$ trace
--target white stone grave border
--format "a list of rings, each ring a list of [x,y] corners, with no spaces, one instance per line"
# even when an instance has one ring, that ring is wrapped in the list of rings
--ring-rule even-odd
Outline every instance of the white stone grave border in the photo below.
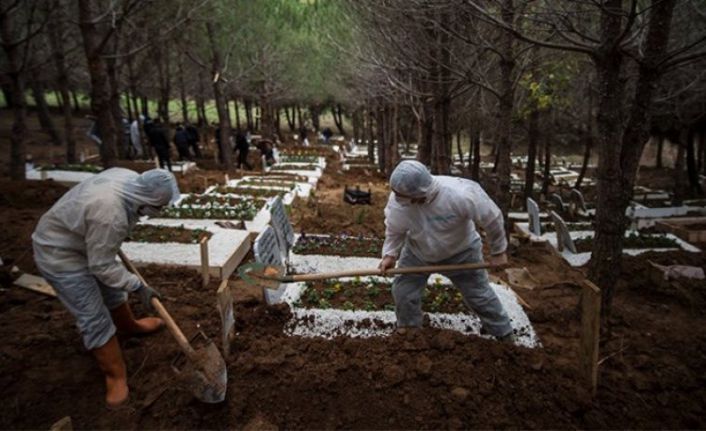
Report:
[[[49,170],[43,171],[36,169],[26,170],[26,180],[52,180],[65,185],[74,185],[83,181],[96,175],[97,173],[81,171],[57,170]]]
[[[662,234],[649,234],[656,236],[663,236],[675,240],[680,248],[653,248],[631,249],[624,249],[623,253],[629,255],[636,256],[650,251],[661,252],[675,251],[681,249],[690,252],[701,252],[700,249],[670,233]],[[592,253],[586,252],[574,254],[565,249],[561,252],[556,251],[573,267],[579,267],[584,265],[590,260]],[[570,231],[569,234],[573,240],[594,236],[595,231]],[[557,249],[557,239],[553,232],[547,239],[551,246]],[[633,232],[627,231],[626,236]]]
[[[251,247],[250,233],[242,230],[225,229],[215,226],[205,226],[182,222],[174,223],[154,223],[155,219],[139,223],[145,225],[151,225],[177,227],[183,227],[189,229],[205,229],[213,234],[208,241],[208,252],[209,274],[220,279],[228,278],[243,259]],[[193,244],[187,244],[172,242],[157,243],[123,242],[121,249],[138,266],[142,265],[153,264],[169,266],[180,266],[201,270],[201,248],[199,243]]]

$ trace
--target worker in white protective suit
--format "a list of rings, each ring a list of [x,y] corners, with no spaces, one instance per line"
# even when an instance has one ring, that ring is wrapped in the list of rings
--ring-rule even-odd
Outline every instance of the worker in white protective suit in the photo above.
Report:
[[[128,390],[126,369],[116,335],[116,331],[126,335],[141,335],[155,332],[165,324],[161,319],[152,316],[136,320],[127,302],[128,291],[139,294],[145,309],[149,309],[151,296],[161,297],[158,292],[141,283],[137,276],[129,272],[116,256],[121,246],[141,215],[157,215],[162,208],[175,202],[179,196],[179,188],[172,173],[159,169],[150,170],[140,175],[128,169],[112,168],[80,183],[67,192],[40,220],[32,236],[35,261],[42,275],[54,288],[58,297],[74,317],[85,347],[93,353],[106,378],[106,402],[109,407],[117,407],[128,399]]]
[[[507,263],[506,250],[507,244],[501,211],[476,182],[461,178],[431,175],[424,165],[416,161],[403,161],[395,168],[390,178],[391,193],[385,209],[385,219],[386,231],[380,267],[383,271],[396,267],[474,263],[483,261],[481,238],[475,227],[481,226],[486,232],[490,248],[490,255],[486,260],[492,265],[501,265]],[[514,337],[508,316],[497,296],[489,284],[487,272],[483,270],[465,270],[444,273],[460,291],[467,306],[475,312],[481,320],[484,332],[506,341],[513,341]],[[403,274],[395,277],[392,290],[395,303],[398,330],[404,333],[406,327],[421,327],[423,318],[421,306],[423,293],[429,274]]]

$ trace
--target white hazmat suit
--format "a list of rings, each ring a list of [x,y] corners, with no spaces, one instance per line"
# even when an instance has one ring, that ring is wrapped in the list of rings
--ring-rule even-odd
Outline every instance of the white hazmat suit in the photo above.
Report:
[[[481,238],[475,227],[481,226],[487,234],[491,255],[503,254],[507,246],[501,211],[476,182],[461,178],[431,175],[424,165],[416,161],[403,161],[396,167],[390,178],[391,194],[385,209],[386,232],[382,255],[398,258],[398,267],[483,262]],[[461,292],[467,305],[480,316],[485,331],[495,336],[503,337],[511,333],[510,320],[491,287],[485,270],[445,272]],[[418,274],[405,274],[396,277],[393,285],[398,327],[417,327],[422,325],[421,300],[428,275]],[[424,203],[412,203],[411,199],[420,200]]]
[[[59,298],[75,317],[85,345],[89,350],[102,346],[115,334],[115,328],[108,312],[125,302],[127,293],[142,287],[139,279],[125,268],[116,258],[121,245],[137,222],[140,215],[156,213],[160,208],[175,202],[180,195],[176,180],[172,173],[159,169],[153,169],[140,175],[128,169],[112,168],[80,183],[67,192],[40,220],[32,236],[35,261],[41,273],[55,289]]]

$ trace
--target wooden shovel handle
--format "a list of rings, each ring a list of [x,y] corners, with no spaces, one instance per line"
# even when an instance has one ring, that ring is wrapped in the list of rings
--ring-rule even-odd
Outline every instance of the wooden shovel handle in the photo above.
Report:
[[[468,270],[483,269],[493,267],[491,264],[484,262],[474,263],[424,266],[397,268],[390,269],[384,272],[379,269],[357,270],[344,271],[314,274],[309,274],[293,275],[284,277],[283,281],[295,282],[302,281],[314,281],[332,278],[359,276],[382,276],[413,273],[424,273],[443,272],[461,270]]]
[[[150,302],[159,315],[164,321],[168,329],[188,358],[193,360],[195,356],[195,352],[188,340],[159,299],[153,296]],[[146,286],[148,286],[148,284],[134,265],[123,252],[122,250],[118,250],[118,255],[127,268],[138,277],[141,282]]]

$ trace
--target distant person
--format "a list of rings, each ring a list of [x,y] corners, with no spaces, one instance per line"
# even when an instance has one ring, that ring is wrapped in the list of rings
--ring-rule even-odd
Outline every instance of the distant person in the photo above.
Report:
[[[305,146],[309,146],[308,135],[308,131],[306,125],[302,125],[299,129],[299,135],[301,144]]]
[[[91,115],[85,117],[92,122],[86,134],[98,147],[100,149],[102,142],[101,134],[98,125],[97,118]]]
[[[271,166],[275,164],[274,149],[274,144],[271,140],[265,139],[261,139],[256,145],[264,158],[266,166]]]
[[[323,130],[322,134],[324,139],[324,144],[327,145],[330,143],[330,140],[333,135],[333,134],[332,130],[328,127],[327,127]]]
[[[193,152],[195,158],[199,159],[202,157],[199,146],[200,140],[200,136],[198,130],[194,125],[190,123],[186,123],[185,129],[187,133],[189,146]]]
[[[178,124],[174,136],[173,141],[177,149],[180,161],[190,160],[189,145],[189,140],[188,133],[184,127],[180,124]]]
[[[148,140],[150,144],[154,149],[157,155],[161,169],[165,169],[165,165],[170,172],[172,170],[170,156],[170,148],[168,139],[159,119],[157,119],[153,122],[150,122],[149,127],[146,126]]]
[[[68,191],[41,218],[32,235],[34,260],[41,274],[54,289],[60,301],[74,317],[85,348],[92,353],[104,375],[106,386],[105,401],[108,407],[114,408],[124,404],[129,397],[128,376],[117,334],[141,336],[153,333],[164,326],[163,320],[156,317],[135,318],[128,301],[128,293],[134,293],[141,299],[144,313],[152,310],[151,297],[162,297],[157,291],[142,283],[136,275],[131,273],[116,259],[120,247],[141,216],[158,214],[163,207],[173,204],[180,196],[178,186],[173,174],[157,169],[150,170],[140,175],[128,169],[112,168],[86,179]]]
[[[244,165],[247,170],[253,170],[252,166],[248,163],[249,145],[247,135],[243,133],[239,128],[236,133],[235,142],[235,149],[238,153],[236,168],[240,169]]]
[[[143,157],[143,149],[141,140],[141,136],[139,128],[139,119],[134,119],[130,125],[130,140],[133,150],[135,157],[139,158]]]

